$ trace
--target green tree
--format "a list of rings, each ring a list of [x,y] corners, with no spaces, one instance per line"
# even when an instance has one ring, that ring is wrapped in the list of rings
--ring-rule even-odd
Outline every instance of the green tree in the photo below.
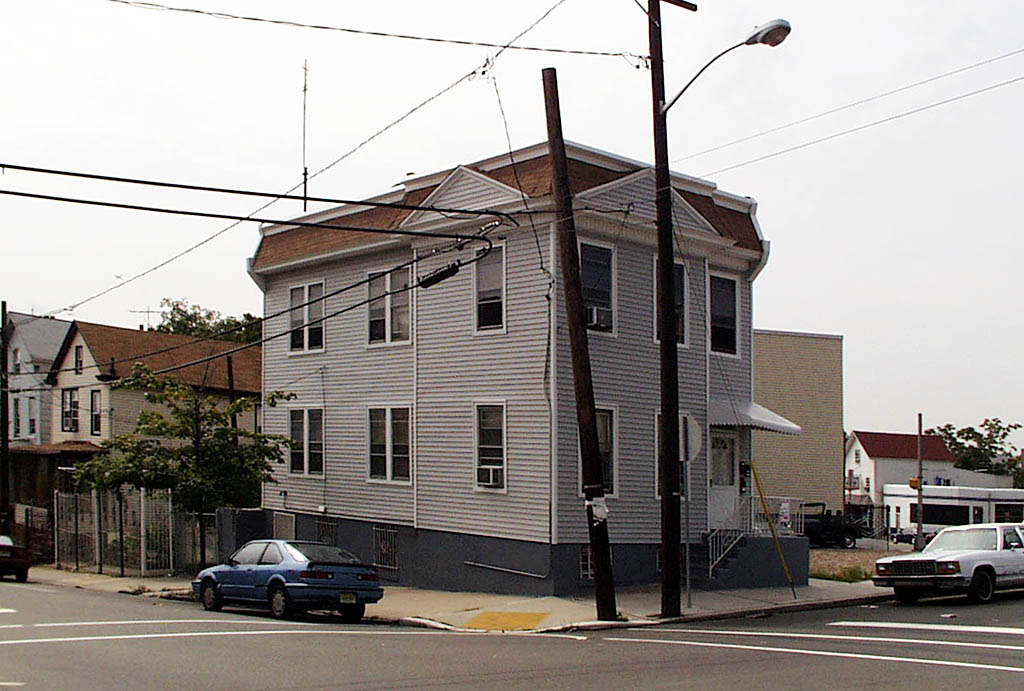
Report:
[[[201,561],[205,563],[205,512],[220,507],[246,507],[259,505],[261,484],[272,481],[271,462],[283,460],[284,450],[292,442],[284,437],[254,432],[232,426],[232,417],[253,408],[253,398],[243,398],[227,403],[207,395],[173,377],[156,375],[142,364],[135,364],[131,375],[115,383],[114,388],[143,391],[148,402],[160,408],[140,410],[135,430],[103,442],[110,452],[77,466],[76,481],[80,489],[116,490],[125,484],[140,489],[171,489],[177,506],[199,515]],[[266,399],[269,406],[290,395],[276,392]]]
[[[161,302],[161,321],[155,330],[161,332],[187,335],[203,338],[209,338],[224,331],[233,330],[229,333],[216,338],[241,343],[255,343],[262,338],[262,324],[258,317],[245,312],[241,318],[223,316],[220,312],[191,304],[185,299],[174,300],[166,297]]]
[[[1017,454],[1017,449],[1009,440],[1009,435],[1023,426],[1018,423],[1004,423],[998,418],[987,418],[976,428],[972,426],[960,428],[948,423],[925,432],[942,438],[956,459],[956,467],[970,470],[990,472],[1003,475],[1013,474],[1015,479],[1015,486],[1020,486],[1024,478],[1022,471],[1021,456]]]

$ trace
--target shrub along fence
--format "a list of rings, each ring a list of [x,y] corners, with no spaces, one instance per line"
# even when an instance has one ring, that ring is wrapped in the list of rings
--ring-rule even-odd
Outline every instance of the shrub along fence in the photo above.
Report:
[[[193,573],[200,567],[198,515],[175,510],[170,490],[145,490],[123,489],[117,492],[54,493],[54,539],[55,565],[60,568],[124,575],[153,576],[184,572]],[[214,514],[206,514],[206,564],[215,563],[217,554],[217,528]]]

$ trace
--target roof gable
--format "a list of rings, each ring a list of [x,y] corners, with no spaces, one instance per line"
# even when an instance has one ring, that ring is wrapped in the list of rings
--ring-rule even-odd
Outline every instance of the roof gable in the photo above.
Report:
[[[875,459],[883,458],[896,459],[917,459],[917,435],[860,431],[855,431],[851,433],[860,443],[869,456]],[[924,460],[936,461],[955,462],[955,458],[940,437],[933,435],[922,435],[922,454]]]
[[[239,347],[238,343],[195,338],[191,336],[139,330],[75,321],[69,329],[51,370],[49,380],[54,384],[60,371],[66,369],[72,344],[79,333],[97,365],[96,378],[113,379],[128,376],[136,362],[140,362],[154,371],[158,371],[229,351]],[[231,354],[234,388],[238,393],[261,394],[261,347],[253,346]],[[228,391],[226,357],[176,370],[172,374],[191,386],[223,391]]]
[[[632,208],[631,212],[653,222],[656,218],[656,200],[655,173],[653,168],[645,168],[620,179],[592,188],[577,195],[577,200],[594,204],[601,208],[622,209]],[[698,212],[677,190],[672,190],[673,216],[673,226],[697,232],[720,234],[712,223]]]
[[[458,209],[481,209],[519,201],[523,198],[520,191],[495,179],[463,166],[459,166],[422,201],[421,205]],[[433,211],[420,210],[410,213],[400,225],[405,226],[447,219],[450,215],[443,215]]]

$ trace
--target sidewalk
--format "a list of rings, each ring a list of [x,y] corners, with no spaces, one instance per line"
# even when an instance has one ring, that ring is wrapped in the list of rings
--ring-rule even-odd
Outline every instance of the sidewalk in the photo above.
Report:
[[[685,590],[682,596],[682,617],[660,620],[660,587],[654,586],[616,590],[616,604],[623,618],[622,622],[597,622],[593,597],[548,597],[440,591],[385,585],[385,596],[379,603],[367,607],[366,620],[447,629],[482,631],[550,631],[621,626],[641,626],[659,623],[695,621],[753,616],[767,616],[775,612],[817,609],[879,601],[892,598],[891,591],[877,588],[870,582],[850,583],[811,579],[809,585],[796,587],[796,600],[788,587],[709,591],[691,590],[691,607],[687,607]],[[29,581],[40,584],[176,599],[192,599],[191,579],[183,577],[123,577],[58,570],[50,566],[38,565],[31,568]]]

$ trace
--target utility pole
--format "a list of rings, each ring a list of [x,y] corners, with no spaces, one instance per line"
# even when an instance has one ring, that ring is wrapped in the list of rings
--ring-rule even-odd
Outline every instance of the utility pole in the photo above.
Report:
[[[566,306],[572,361],[585,498],[598,619],[608,621],[618,618],[611,567],[610,550],[602,468],[599,449],[588,339],[585,323],[579,259],[566,157],[561,125],[556,73],[552,67],[542,70],[547,122],[549,152],[552,168],[552,186],[557,218],[557,235]]]
[[[9,384],[8,363],[9,339],[7,305],[6,301],[1,301],[0,306],[0,349],[2,353],[0,360],[0,513],[0,533],[10,535],[10,489],[9,426],[9,396],[10,388]]]
[[[660,6],[661,0],[649,0],[648,9],[654,143],[656,222],[658,240],[657,263],[657,318],[660,332],[661,394],[660,436],[658,472],[661,483],[661,566],[662,572],[661,617],[680,616],[680,584],[679,397],[677,340],[678,326],[674,296],[674,242],[672,222],[672,193],[669,167]],[[672,4],[696,12],[696,5],[678,0],[666,0]]]
[[[918,480],[917,493],[917,531],[915,545],[915,549],[920,550],[924,548],[923,534],[923,524],[924,520],[923,511],[923,458],[922,413],[918,413],[917,438],[917,457],[918,467],[917,476]]]

